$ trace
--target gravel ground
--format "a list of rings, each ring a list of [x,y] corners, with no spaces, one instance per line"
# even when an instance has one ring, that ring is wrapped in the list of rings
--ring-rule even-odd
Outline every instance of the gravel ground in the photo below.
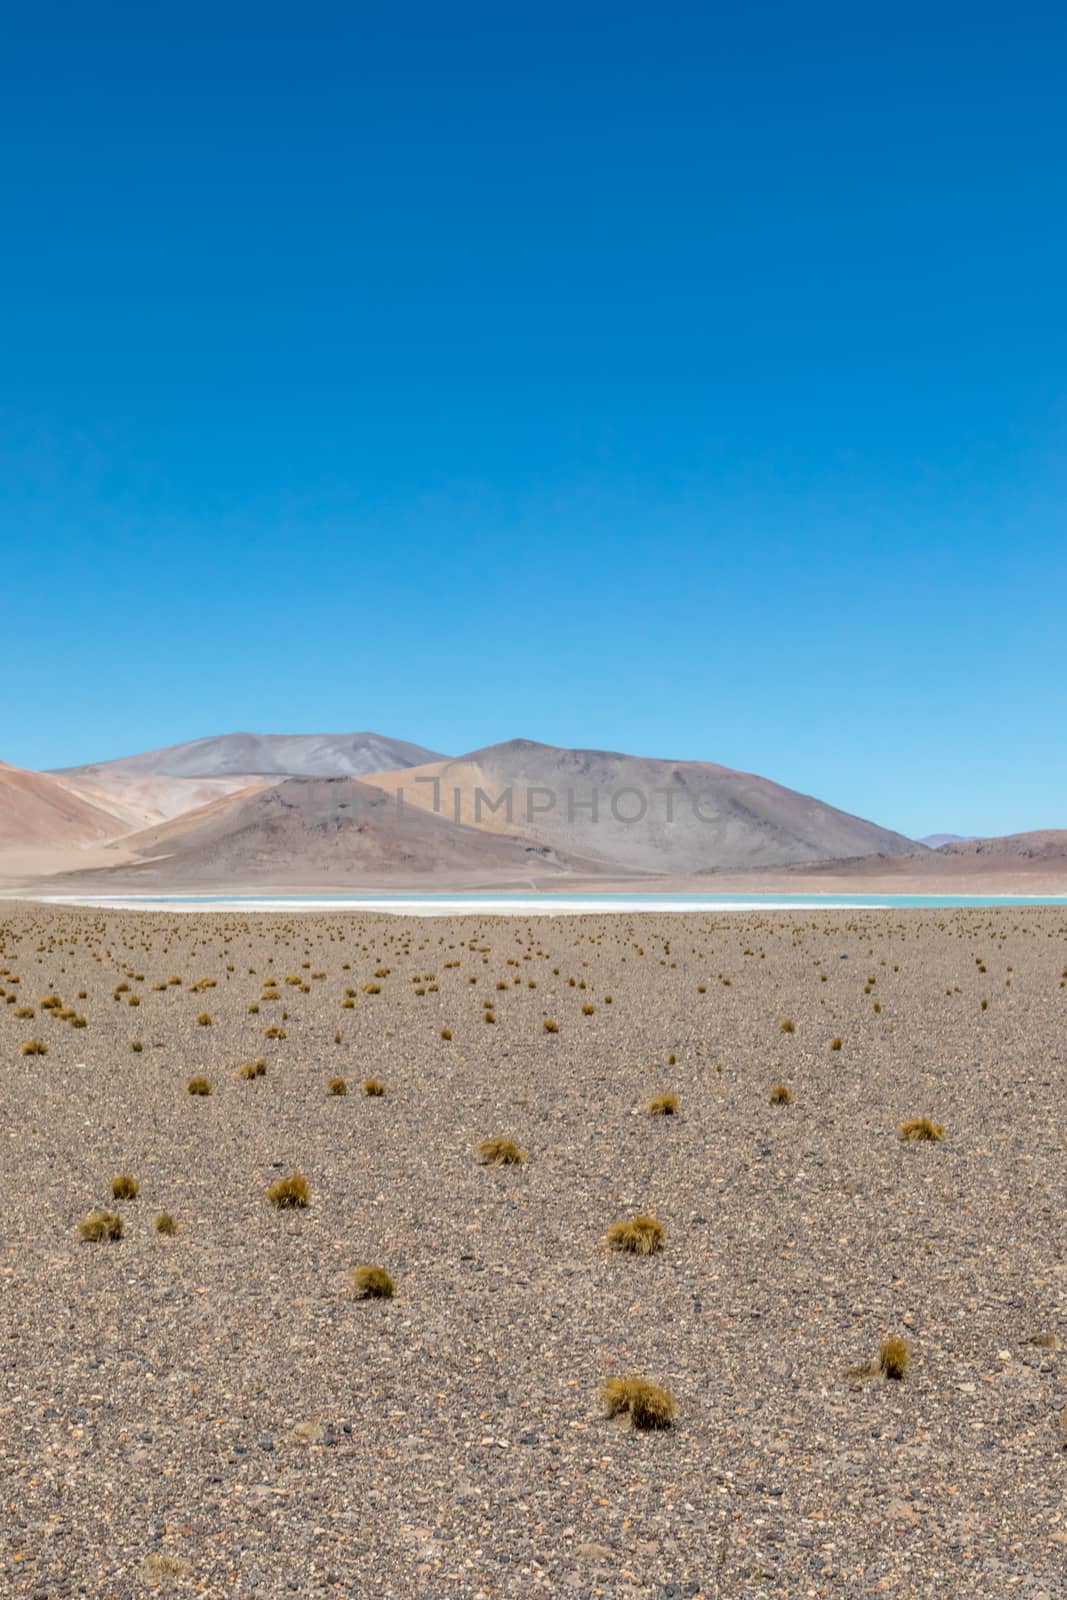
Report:
[[[126,913],[13,905],[0,918],[3,1211],[0,1223],[0,1594],[7,1596],[596,1596],[1060,1596],[1067,1593],[1067,1352],[1065,1027],[1067,934],[1062,910],[900,911],[513,919]],[[648,1434],[603,1417],[601,1381],[634,1371],[668,1386],[678,1403],[674,1427]],[[602,1248],[604,1229],[637,1211],[655,1214],[667,1234],[661,1254],[621,1257]],[[912,1357],[904,1382],[856,1375],[889,1336],[904,1336]],[[393,1301],[358,1301],[347,1279],[359,1263],[384,1265],[397,1282]],[[308,1177],[309,1209],[276,1212],[265,1188],[296,1169]],[[122,1214],[121,1242],[82,1243],[77,1222],[101,1205]],[[476,1144],[490,1135],[517,1140],[525,1165],[481,1167]],[[898,1125],[926,1114],[945,1127],[941,1143],[903,1144]],[[87,1020],[81,1029],[39,1008],[49,993]],[[112,1175],[139,1179],[137,1199],[112,1201]],[[677,1094],[675,1117],[648,1117],[650,1096]],[[159,1210],[175,1214],[174,1237],[152,1230]],[[259,1056],[268,1069],[249,1082],[236,1069]],[[200,1072],[215,1091],[198,1099],[185,1086]],[[361,1093],[368,1075],[386,1083],[380,1099]],[[273,971],[281,998],[260,998]],[[793,1103],[769,1103],[780,1081]]]

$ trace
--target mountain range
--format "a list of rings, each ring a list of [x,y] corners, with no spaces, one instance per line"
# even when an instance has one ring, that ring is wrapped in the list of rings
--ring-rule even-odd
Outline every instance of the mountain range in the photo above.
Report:
[[[763,778],[709,762],[673,761],[597,750],[565,749],[518,738],[452,758],[410,742],[366,732],[349,734],[225,735],[43,773],[0,764],[0,880],[16,887],[47,881],[57,892],[178,889],[568,886],[622,884],[717,886],[729,878],[766,885],[768,875],[869,879],[966,875],[1067,869],[1067,832],[1015,836],[1010,840],[969,840],[937,834],[924,844]]]

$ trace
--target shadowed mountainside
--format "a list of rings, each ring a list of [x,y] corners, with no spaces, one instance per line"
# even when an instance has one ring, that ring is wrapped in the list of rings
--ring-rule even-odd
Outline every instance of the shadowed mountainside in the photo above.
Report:
[[[602,870],[661,875],[683,875],[714,868],[773,866],[878,853],[888,856],[912,854],[920,847],[902,836],[757,776],[705,762],[677,762],[592,750],[568,750],[516,739],[457,758],[375,775],[374,782],[391,789],[402,788],[406,803],[438,812],[489,833],[516,831],[561,851],[580,854],[599,863]]]
[[[209,890],[218,885],[352,887],[364,882],[408,881],[417,884],[445,877],[473,882],[501,880],[529,885],[532,878],[595,870],[590,863],[564,858],[546,846],[516,837],[491,836],[410,807],[398,807],[393,796],[357,779],[295,779],[229,796],[109,847],[113,865],[100,856],[96,870],[77,874],[77,885],[89,892],[94,884],[103,892],[115,881],[133,890],[165,886]]]

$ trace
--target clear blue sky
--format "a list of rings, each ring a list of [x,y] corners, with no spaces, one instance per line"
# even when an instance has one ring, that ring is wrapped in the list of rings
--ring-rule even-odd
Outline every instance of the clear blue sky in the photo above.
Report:
[[[4,243],[0,263],[0,513],[3,718],[0,756],[27,767],[72,763],[224,731],[378,730],[455,753],[511,736],[721,762],[759,772],[910,833],[1067,826],[1064,723],[1067,587],[1067,115],[1063,92],[1067,12],[1059,5],[289,4],[8,7],[0,47]]]

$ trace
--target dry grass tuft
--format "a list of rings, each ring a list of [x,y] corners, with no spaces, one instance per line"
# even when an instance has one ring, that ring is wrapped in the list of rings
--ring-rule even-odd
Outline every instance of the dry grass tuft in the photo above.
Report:
[[[153,1226],[156,1232],[170,1237],[177,1232],[177,1224],[174,1216],[166,1211],[157,1215],[153,1220]]]
[[[383,1097],[386,1093],[386,1088],[385,1084],[378,1080],[370,1078],[363,1081],[362,1086],[364,1093],[369,1097]]]
[[[632,1219],[616,1221],[607,1231],[604,1242],[610,1249],[621,1252],[643,1255],[655,1254],[662,1248],[664,1237],[664,1226],[654,1217],[639,1214]]]
[[[371,1265],[364,1265],[353,1269],[350,1282],[353,1290],[359,1298],[373,1298],[390,1299],[394,1296],[395,1286],[392,1278],[383,1268]]]
[[[327,1085],[327,1091],[330,1096],[343,1096],[347,1095],[347,1084],[345,1078],[338,1076],[334,1076],[329,1079]]]
[[[1058,1336],[1053,1332],[1041,1332],[1029,1338],[1028,1343],[1034,1347],[1055,1351],[1061,1349],[1061,1342]]]
[[[481,1141],[477,1149],[483,1165],[496,1166],[518,1164],[524,1163],[525,1156],[515,1143],[505,1138],[498,1137]]]
[[[559,1025],[554,1019],[546,1018],[543,1022],[543,1028],[546,1033],[554,1034],[559,1032]]]
[[[277,1180],[267,1189],[267,1195],[272,1204],[279,1209],[304,1209],[310,1204],[310,1193],[307,1181],[302,1173],[297,1172]]]
[[[244,1064],[238,1069],[238,1074],[241,1079],[248,1081],[264,1076],[266,1072],[266,1062],[260,1058],[253,1062]]]
[[[880,1347],[879,1356],[879,1368],[886,1378],[899,1381],[904,1379],[908,1367],[909,1353],[907,1343],[901,1337],[893,1337],[883,1342]]]
[[[664,1094],[655,1097],[648,1102],[647,1113],[651,1116],[664,1116],[676,1114],[678,1105],[677,1098],[674,1094]]]
[[[634,1426],[640,1429],[662,1429],[670,1426],[676,1414],[676,1404],[670,1392],[647,1379],[635,1376],[610,1378],[601,1387],[601,1397],[609,1418],[628,1413]]]
[[[840,1051],[843,1045],[843,1041],[841,1037],[835,1037],[830,1042],[829,1047],[831,1051]]]
[[[792,1103],[792,1094],[788,1087],[784,1083],[779,1083],[772,1087],[769,1097],[769,1100],[772,1105],[788,1105]]]
[[[941,1140],[943,1135],[943,1125],[936,1125],[926,1116],[904,1122],[899,1128],[899,1136],[902,1141],[909,1142],[936,1142]]]
[[[140,1189],[140,1183],[130,1174],[118,1174],[111,1180],[111,1187],[112,1197],[117,1200],[131,1200],[137,1197]]]
[[[202,1011],[196,1018],[197,1024],[201,1026],[212,1026],[212,1018],[210,1014]]]
[[[148,1588],[158,1588],[169,1580],[182,1578],[188,1573],[188,1564],[180,1558],[166,1552],[150,1552],[142,1561],[140,1571],[142,1580]]]
[[[34,1056],[47,1054],[48,1047],[43,1041],[37,1040],[27,1040],[21,1044],[21,1054],[24,1056]]]
[[[194,1096],[210,1096],[213,1091],[210,1081],[204,1076],[198,1075],[191,1078],[187,1084],[187,1092]]]
[[[98,1210],[90,1213],[80,1221],[78,1231],[82,1239],[89,1242],[116,1241],[123,1237],[123,1223],[121,1217],[115,1213]]]

